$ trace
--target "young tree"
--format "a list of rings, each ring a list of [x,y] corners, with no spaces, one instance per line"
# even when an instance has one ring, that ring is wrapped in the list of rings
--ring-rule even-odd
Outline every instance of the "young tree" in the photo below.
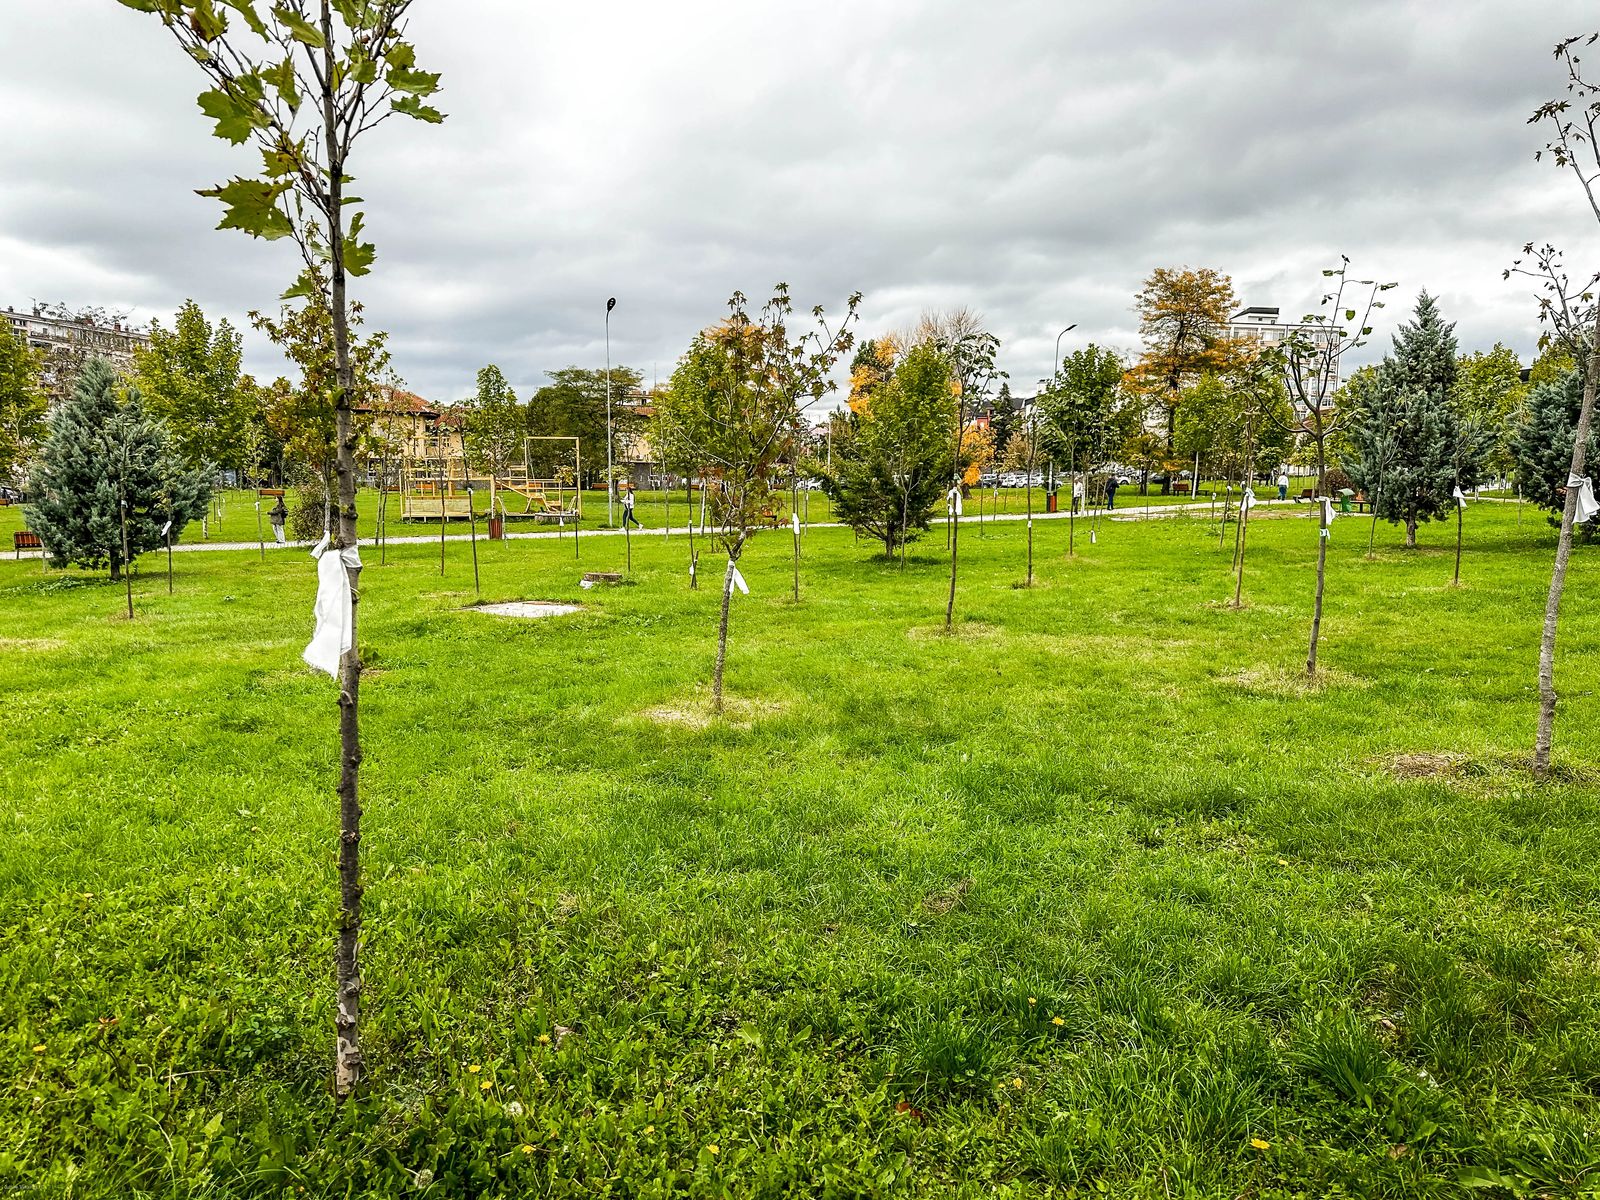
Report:
[[[812,310],[815,328],[790,340],[793,309],[787,285],[779,283],[767,303],[753,316],[743,293],[735,292],[728,302],[729,316],[721,323],[698,334],[657,404],[657,416],[666,439],[712,490],[704,495],[728,562],[722,592],[713,687],[713,709],[721,713],[731,597],[735,585],[743,583],[737,564],[761,517],[789,477],[803,410],[837,386],[830,375],[839,358],[851,348],[860,293],[852,294],[839,326],[830,329],[820,305]]]
[[[1027,564],[1026,585],[1032,587],[1034,572],[1034,528],[1032,502],[1034,478],[1042,462],[1041,439],[1043,423],[1039,406],[1035,403],[1024,405],[1020,421],[1013,430],[1005,446],[1002,464],[1006,470],[1023,473],[1025,479]]]
[[[224,8],[209,0],[120,0],[127,7],[156,15],[213,86],[199,96],[200,109],[215,122],[214,135],[236,145],[252,142],[261,155],[262,172],[205,191],[226,205],[221,228],[236,228],[258,238],[292,238],[306,268],[283,298],[316,297],[330,317],[340,519],[334,546],[344,563],[351,610],[348,645],[339,663],[340,803],[339,873],[341,905],[336,955],[335,1094],[347,1097],[361,1081],[359,936],[361,926],[359,656],[357,630],[360,596],[356,501],[356,378],[349,333],[348,278],[369,272],[376,248],[361,239],[364,218],[358,197],[346,195],[355,144],[394,114],[437,124],[444,115],[424,102],[439,90],[439,75],[418,69],[414,47],[406,40],[405,20],[412,0],[280,0],[266,12],[257,0],[228,0]],[[244,29],[230,28],[233,17],[243,22]]]
[[[287,460],[299,468],[299,475],[318,489],[323,519],[297,531],[303,536],[333,531],[333,510],[338,502],[336,484],[340,442],[340,416],[334,400],[338,379],[331,312],[317,287],[297,305],[282,305],[277,319],[252,311],[249,315],[254,327],[265,334],[301,372],[298,386],[281,377],[266,389],[262,398],[264,421]],[[364,308],[358,301],[347,305],[346,348],[351,377],[349,427],[359,440],[368,436],[372,412],[380,404],[385,380],[392,378],[386,333],[381,330],[363,338]]]
[[[1375,514],[1385,520],[1406,525],[1406,547],[1415,547],[1417,524],[1445,516],[1454,509],[1453,488],[1477,485],[1481,465],[1478,439],[1465,432],[1450,400],[1457,366],[1453,326],[1444,323],[1431,296],[1420,294],[1413,323],[1403,326],[1393,339],[1393,351],[1380,367],[1376,384],[1365,398],[1366,406],[1350,417],[1348,474],[1372,500]]]
[[[997,366],[999,339],[984,329],[981,316],[966,307],[946,312],[924,312],[909,340],[912,344],[934,345],[950,367],[950,385],[956,397],[955,418],[951,432],[951,485],[949,494],[951,510],[951,573],[945,620],[946,632],[952,629],[957,581],[962,480],[962,458],[968,430],[968,419],[990,405],[996,385],[1007,377]]]
[[[175,540],[186,524],[204,513],[210,494],[206,475],[185,465],[160,423],[144,415],[134,387],[119,396],[120,383],[113,367],[102,359],[90,359],[82,369],[72,396],[56,409],[39,461],[28,519],[54,565],[77,564],[94,570],[109,565],[111,578],[117,581],[138,555],[163,544],[162,526],[170,519]]]
[[[1237,305],[1230,276],[1209,268],[1187,269],[1156,268],[1135,298],[1145,350],[1134,370],[1147,394],[1163,409],[1165,460],[1172,460],[1177,417],[1183,386],[1205,373],[1225,370],[1238,349],[1226,331]],[[1162,492],[1170,493],[1170,470]]]
[[[41,378],[45,357],[44,351],[31,348],[25,339],[15,336],[8,324],[0,324],[0,481],[25,487],[30,462],[45,428],[47,397]]]
[[[186,462],[196,470],[243,469],[243,430],[248,417],[247,398],[241,388],[242,338],[225,318],[213,327],[195,301],[187,299],[176,315],[171,331],[152,321],[149,347],[135,352],[133,373],[147,410],[164,422]]]
[[[476,394],[466,402],[463,418],[463,442],[467,458],[481,466],[490,476],[490,514],[494,513],[497,481],[521,455],[526,426],[526,414],[499,368],[492,364],[478,371]]]
[[[1341,254],[1339,267],[1322,270],[1323,278],[1337,281],[1322,297],[1320,311],[1303,316],[1302,325],[1310,327],[1297,329],[1265,353],[1278,365],[1293,405],[1293,433],[1303,433],[1315,449],[1316,494],[1325,495],[1329,447],[1351,420],[1351,414],[1336,403],[1336,384],[1342,355],[1365,344],[1372,331],[1370,323],[1372,312],[1386,305],[1377,296],[1396,287],[1397,283],[1348,279],[1349,258]]]
[[[949,368],[934,346],[913,346],[891,369],[854,398],[854,408],[835,423],[832,462],[815,465],[839,520],[883,544],[886,559],[927,530],[945,496],[952,472],[947,434],[954,415],[954,400],[949,387]]]

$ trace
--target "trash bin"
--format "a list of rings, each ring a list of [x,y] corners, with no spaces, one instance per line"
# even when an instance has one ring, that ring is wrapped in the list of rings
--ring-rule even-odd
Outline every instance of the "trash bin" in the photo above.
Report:
[[[1342,513],[1348,513],[1352,512],[1351,499],[1354,494],[1353,490],[1348,488],[1339,489],[1339,508]]]
[[[504,540],[504,517],[491,515],[488,519],[488,535],[491,540]]]
[[[1052,491],[1047,494],[1047,513],[1056,513],[1058,510],[1058,496],[1056,492]]]

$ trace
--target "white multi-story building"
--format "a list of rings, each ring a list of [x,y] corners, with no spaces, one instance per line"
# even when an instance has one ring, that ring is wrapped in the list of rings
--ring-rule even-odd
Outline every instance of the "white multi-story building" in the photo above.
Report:
[[[1251,306],[1242,310],[1227,324],[1227,335],[1234,339],[1253,342],[1264,348],[1274,348],[1292,334],[1302,333],[1315,345],[1332,351],[1331,363],[1321,354],[1301,363],[1305,392],[1305,402],[1290,387],[1290,398],[1300,419],[1305,421],[1309,409],[1316,407],[1325,412],[1332,407],[1334,393],[1341,384],[1339,356],[1340,330],[1318,322],[1282,322],[1278,307]]]
[[[48,313],[35,304],[29,312],[19,312],[9,306],[3,315],[14,335],[32,347],[54,353],[61,350],[76,351],[103,356],[119,368],[131,367],[134,350],[149,348],[150,334],[117,318],[101,323]]]

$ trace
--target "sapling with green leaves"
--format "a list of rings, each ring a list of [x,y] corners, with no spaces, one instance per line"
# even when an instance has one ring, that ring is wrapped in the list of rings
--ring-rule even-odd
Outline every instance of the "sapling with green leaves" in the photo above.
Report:
[[[697,335],[657,403],[657,418],[666,446],[703,481],[703,500],[728,561],[722,591],[712,695],[714,710],[721,714],[731,599],[735,587],[745,588],[737,565],[746,545],[791,474],[789,466],[798,450],[802,412],[836,387],[830,372],[851,345],[860,293],[851,294],[841,320],[830,326],[820,305],[810,311],[815,326],[802,334],[791,334],[793,307],[786,284],[779,283],[763,308],[753,314],[743,293],[735,292],[728,302],[728,317]]]
[[[1517,262],[1511,270],[1541,279],[1540,319],[1549,324],[1576,364],[1581,364],[1582,392],[1575,424],[1559,534],[1541,637],[1539,664],[1540,709],[1533,759],[1534,773],[1543,775],[1549,768],[1558,695],[1554,685],[1554,662],[1560,608],[1579,506],[1585,507],[1584,520],[1593,516],[1594,487],[1585,473],[1596,387],[1600,377],[1600,305],[1595,302],[1600,272],[1590,274],[1586,283],[1574,287],[1551,246],[1536,253],[1530,243],[1524,253],[1534,256],[1530,267]],[[1556,45],[1554,53],[1565,74],[1565,95],[1543,102],[1529,119],[1530,124],[1545,123],[1554,134],[1535,158],[1548,154],[1558,168],[1570,171],[1580,185],[1590,212],[1600,223],[1600,196],[1596,190],[1600,175],[1600,85],[1584,75],[1577,48],[1595,45],[1600,33],[1566,39]]]
[[[260,170],[200,193],[220,200],[226,209],[219,228],[237,229],[255,238],[293,240],[304,269],[283,297],[322,301],[331,320],[338,515],[333,546],[345,565],[350,606],[349,643],[339,658],[340,806],[339,866],[340,910],[336,957],[334,1094],[347,1098],[361,1083],[364,1067],[360,1038],[361,978],[358,949],[361,927],[359,653],[358,629],[360,560],[357,553],[355,379],[351,354],[347,290],[349,277],[368,273],[376,248],[363,239],[362,199],[346,192],[355,145],[395,114],[436,124],[444,115],[426,102],[439,90],[439,75],[419,69],[405,22],[413,0],[281,0],[270,7],[248,0],[120,0],[127,7],[156,16],[212,85],[197,98],[217,137],[237,146],[252,145],[260,154]]]

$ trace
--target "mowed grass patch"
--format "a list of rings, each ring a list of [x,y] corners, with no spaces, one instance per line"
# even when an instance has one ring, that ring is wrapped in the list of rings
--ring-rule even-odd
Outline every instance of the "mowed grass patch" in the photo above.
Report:
[[[1534,656],[1554,533],[1485,503],[1470,509],[1464,589],[1449,589],[1450,555],[1404,553],[1386,526],[1373,563],[1354,522],[1335,524],[1321,658],[1331,684],[1299,691],[1315,571],[1315,523],[1282,518],[1252,527],[1242,611],[1213,524],[1190,518],[1105,522],[1096,545],[1069,561],[1063,522],[1035,527],[1037,587],[1021,590],[1026,530],[1018,523],[963,527],[954,637],[942,634],[948,576],[937,529],[900,568],[841,530],[808,532],[796,605],[786,533],[760,535],[742,565],[753,594],[733,598],[728,720],[706,712],[721,574],[704,542],[700,590],[688,590],[686,538],[635,537],[633,586],[583,591],[581,570],[621,570],[623,542],[479,544],[483,599],[583,602],[584,612],[533,622],[476,615],[468,546],[400,547],[363,574],[366,926],[369,1088],[342,1108],[328,1097],[336,750],[333,683],[303,667],[315,570],[304,555],[180,555],[172,597],[151,558],[128,623],[119,587],[26,563],[0,565],[0,692],[8,729],[0,776],[0,1179],[33,1195],[1059,1195],[1455,1195],[1465,1172],[1560,1196],[1589,1187],[1600,1080],[1594,752],[1595,563],[1576,555],[1563,631],[1557,774],[1538,784],[1521,769],[1535,719]]]

